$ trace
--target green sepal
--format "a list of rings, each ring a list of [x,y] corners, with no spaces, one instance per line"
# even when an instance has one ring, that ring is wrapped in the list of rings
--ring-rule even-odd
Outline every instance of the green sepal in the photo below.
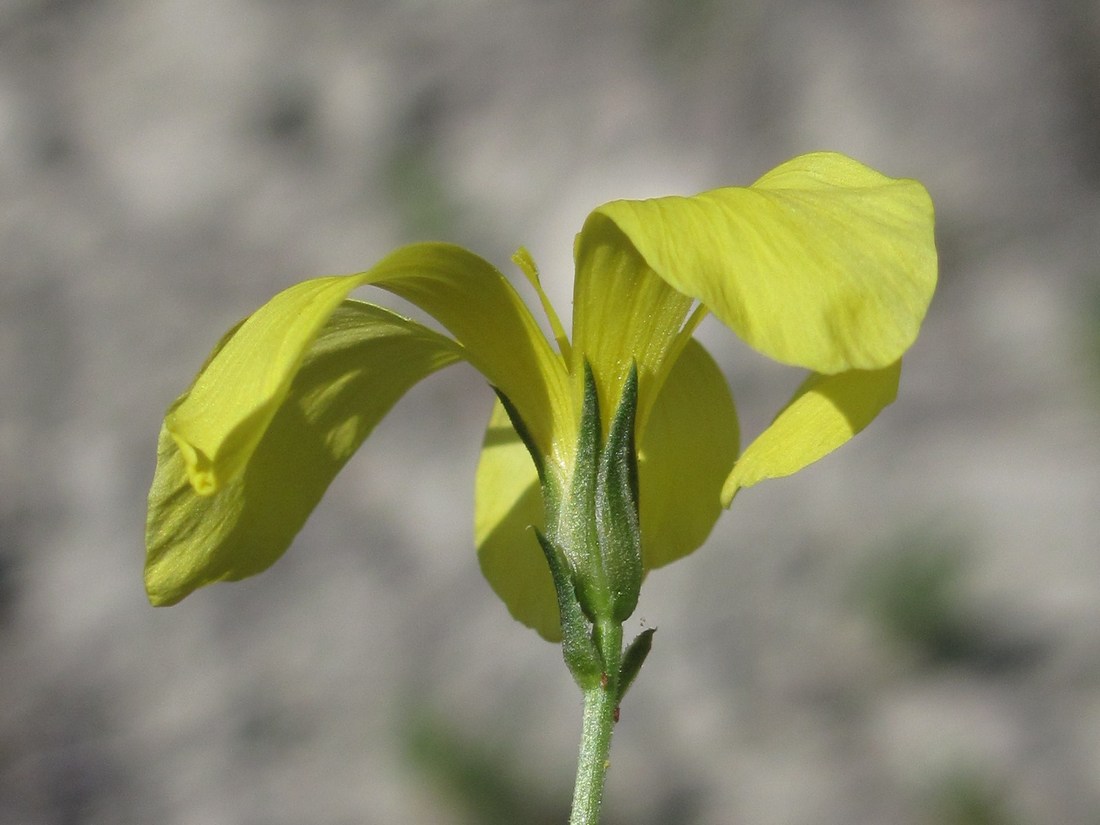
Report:
[[[541,486],[545,489],[546,483],[544,458],[534,439],[515,406],[505,394],[498,388],[494,386],[492,388],[500,401],[516,433],[530,454],[536,469]]]
[[[621,703],[627,691],[638,674],[652,647],[652,638],[657,628],[647,628],[632,641],[624,653],[618,683],[618,690],[617,703]]]
[[[608,587],[600,557],[597,527],[596,499],[600,460],[601,420],[597,388],[591,369],[586,362],[584,369],[584,389],[577,450],[573,474],[568,494],[563,503],[564,508],[557,520],[558,528],[554,538],[558,541],[572,570],[576,596],[586,616],[594,623],[600,618],[609,616],[610,600]]]
[[[562,633],[562,643],[563,657],[575,680],[582,690],[592,689],[600,682],[600,678],[605,669],[602,657],[592,637],[589,624],[579,603],[567,563],[560,550],[536,528],[532,528],[544,553],[550,570],[558,600]]]
[[[638,506],[638,465],[635,438],[638,379],[636,367],[632,367],[624,385],[619,404],[610,422],[607,443],[601,444],[601,413],[595,377],[586,361],[576,461],[568,495],[562,503],[563,508],[555,521],[558,529],[550,534],[557,540],[571,568],[578,601],[588,619],[594,624],[604,620],[620,623],[630,616],[636,607],[643,574]]]
[[[626,620],[636,609],[643,575],[640,526],[638,508],[638,464],[635,443],[635,424],[638,390],[637,366],[632,365],[624,386],[619,405],[611,422],[607,441],[601,456],[596,488],[596,526],[601,565],[609,593],[610,618],[620,623]]]

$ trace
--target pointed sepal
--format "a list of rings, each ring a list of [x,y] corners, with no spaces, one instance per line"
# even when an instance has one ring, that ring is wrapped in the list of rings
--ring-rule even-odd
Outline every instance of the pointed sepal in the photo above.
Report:
[[[657,628],[647,628],[632,641],[623,654],[618,683],[618,689],[617,704],[621,703],[627,692],[640,670],[652,647],[652,640]]]
[[[610,425],[606,444],[602,438],[602,421],[596,380],[587,361],[584,365],[584,388],[575,465],[569,492],[562,501],[554,538],[558,541],[571,568],[579,602],[589,620],[594,623],[606,620],[620,623],[632,614],[636,606],[643,576],[641,538],[638,508],[638,464],[635,437],[638,385],[637,369],[630,370]]]
[[[550,570],[558,600],[561,621],[563,657],[578,686],[583,690],[592,689],[597,685],[604,670],[603,660],[592,638],[589,624],[578,600],[568,566],[560,550],[537,529],[533,528]]]
[[[636,608],[643,576],[641,538],[638,507],[638,462],[635,441],[635,426],[638,392],[637,368],[631,367],[602,452],[596,486],[596,527],[601,566],[608,585],[610,618],[620,623],[626,620]]]
[[[594,623],[600,618],[608,615],[609,605],[608,585],[600,558],[597,528],[596,500],[601,448],[601,421],[599,399],[591,368],[585,363],[584,388],[575,463],[569,490],[562,503],[562,509],[558,519],[557,539],[572,570],[578,600],[588,619]]]

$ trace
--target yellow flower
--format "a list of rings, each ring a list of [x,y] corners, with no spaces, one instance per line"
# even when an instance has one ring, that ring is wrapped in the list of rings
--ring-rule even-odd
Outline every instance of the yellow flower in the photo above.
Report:
[[[643,571],[666,564],[698,548],[738,489],[799,470],[836,448],[865,426],[896,394],[902,353],[914,342],[936,284],[932,202],[919,182],[889,178],[839,154],[817,153],[787,161],[748,187],[717,189],[697,196],[607,203],[590,214],[575,242],[576,274],[571,342],[541,289],[534,264],[523,249],[514,259],[536,290],[554,335],[551,343],[508,280],[484,260],[459,247],[436,243],[401,247],[365,273],[305,281],[277,295],[223,338],[189,389],[168,409],[162,429],[147,521],[146,588],[154,605],[173,604],[203,584],[257,574],[283,554],[335,475],[397,399],[421,378],[462,359],[474,365],[498,393],[476,477],[475,539],[483,572],[514,615],[549,639],[560,638],[558,607],[550,572],[532,526],[555,535],[559,520],[577,468],[588,364],[603,434],[609,432],[632,371],[636,377],[635,438]],[[793,399],[739,457],[736,412],[722,373],[692,334],[709,311],[752,347],[777,361],[811,371]],[[370,284],[409,300],[437,320],[450,336],[348,295]]]

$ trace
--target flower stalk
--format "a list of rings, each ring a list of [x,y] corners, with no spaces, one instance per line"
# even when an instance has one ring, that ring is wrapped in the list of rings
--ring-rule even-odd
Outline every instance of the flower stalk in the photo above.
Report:
[[[584,690],[584,704],[582,734],[571,816],[569,825],[598,825],[607,771],[610,764],[609,758],[613,728],[618,716],[622,626],[612,621],[599,625],[600,647],[609,666],[609,671],[602,673],[596,684]]]

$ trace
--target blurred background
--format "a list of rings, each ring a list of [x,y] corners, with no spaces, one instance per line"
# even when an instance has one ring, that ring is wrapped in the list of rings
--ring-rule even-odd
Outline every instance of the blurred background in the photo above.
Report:
[[[560,310],[568,315],[572,239],[590,208],[612,198],[680,194],[750,181],[800,151],[834,149],[928,186],[937,205],[942,280],[920,340],[907,358],[900,399],[861,438],[802,474],[743,492],[702,551],[648,578],[635,626],[659,626],[652,655],[623,707],[612,755],[606,823],[713,825],[1100,823],[1100,258],[1100,7],[1092,0],[613,0],[609,2],[468,0],[2,0],[0,33],[0,824],[564,823],[575,769],[581,701],[556,649],[511,620],[479,575],[471,540],[473,471],[492,396],[472,370],[456,366],[415,388],[343,473],[288,555],[259,579],[205,589],[171,610],[149,608],[141,585],[144,507],[161,417],[223,331],[283,287],[308,276],[362,270],[402,242],[438,238],[467,245],[505,269],[516,246],[528,245]],[[730,378],[747,438],[760,431],[800,378],[755,356],[714,324],[700,331]]]

